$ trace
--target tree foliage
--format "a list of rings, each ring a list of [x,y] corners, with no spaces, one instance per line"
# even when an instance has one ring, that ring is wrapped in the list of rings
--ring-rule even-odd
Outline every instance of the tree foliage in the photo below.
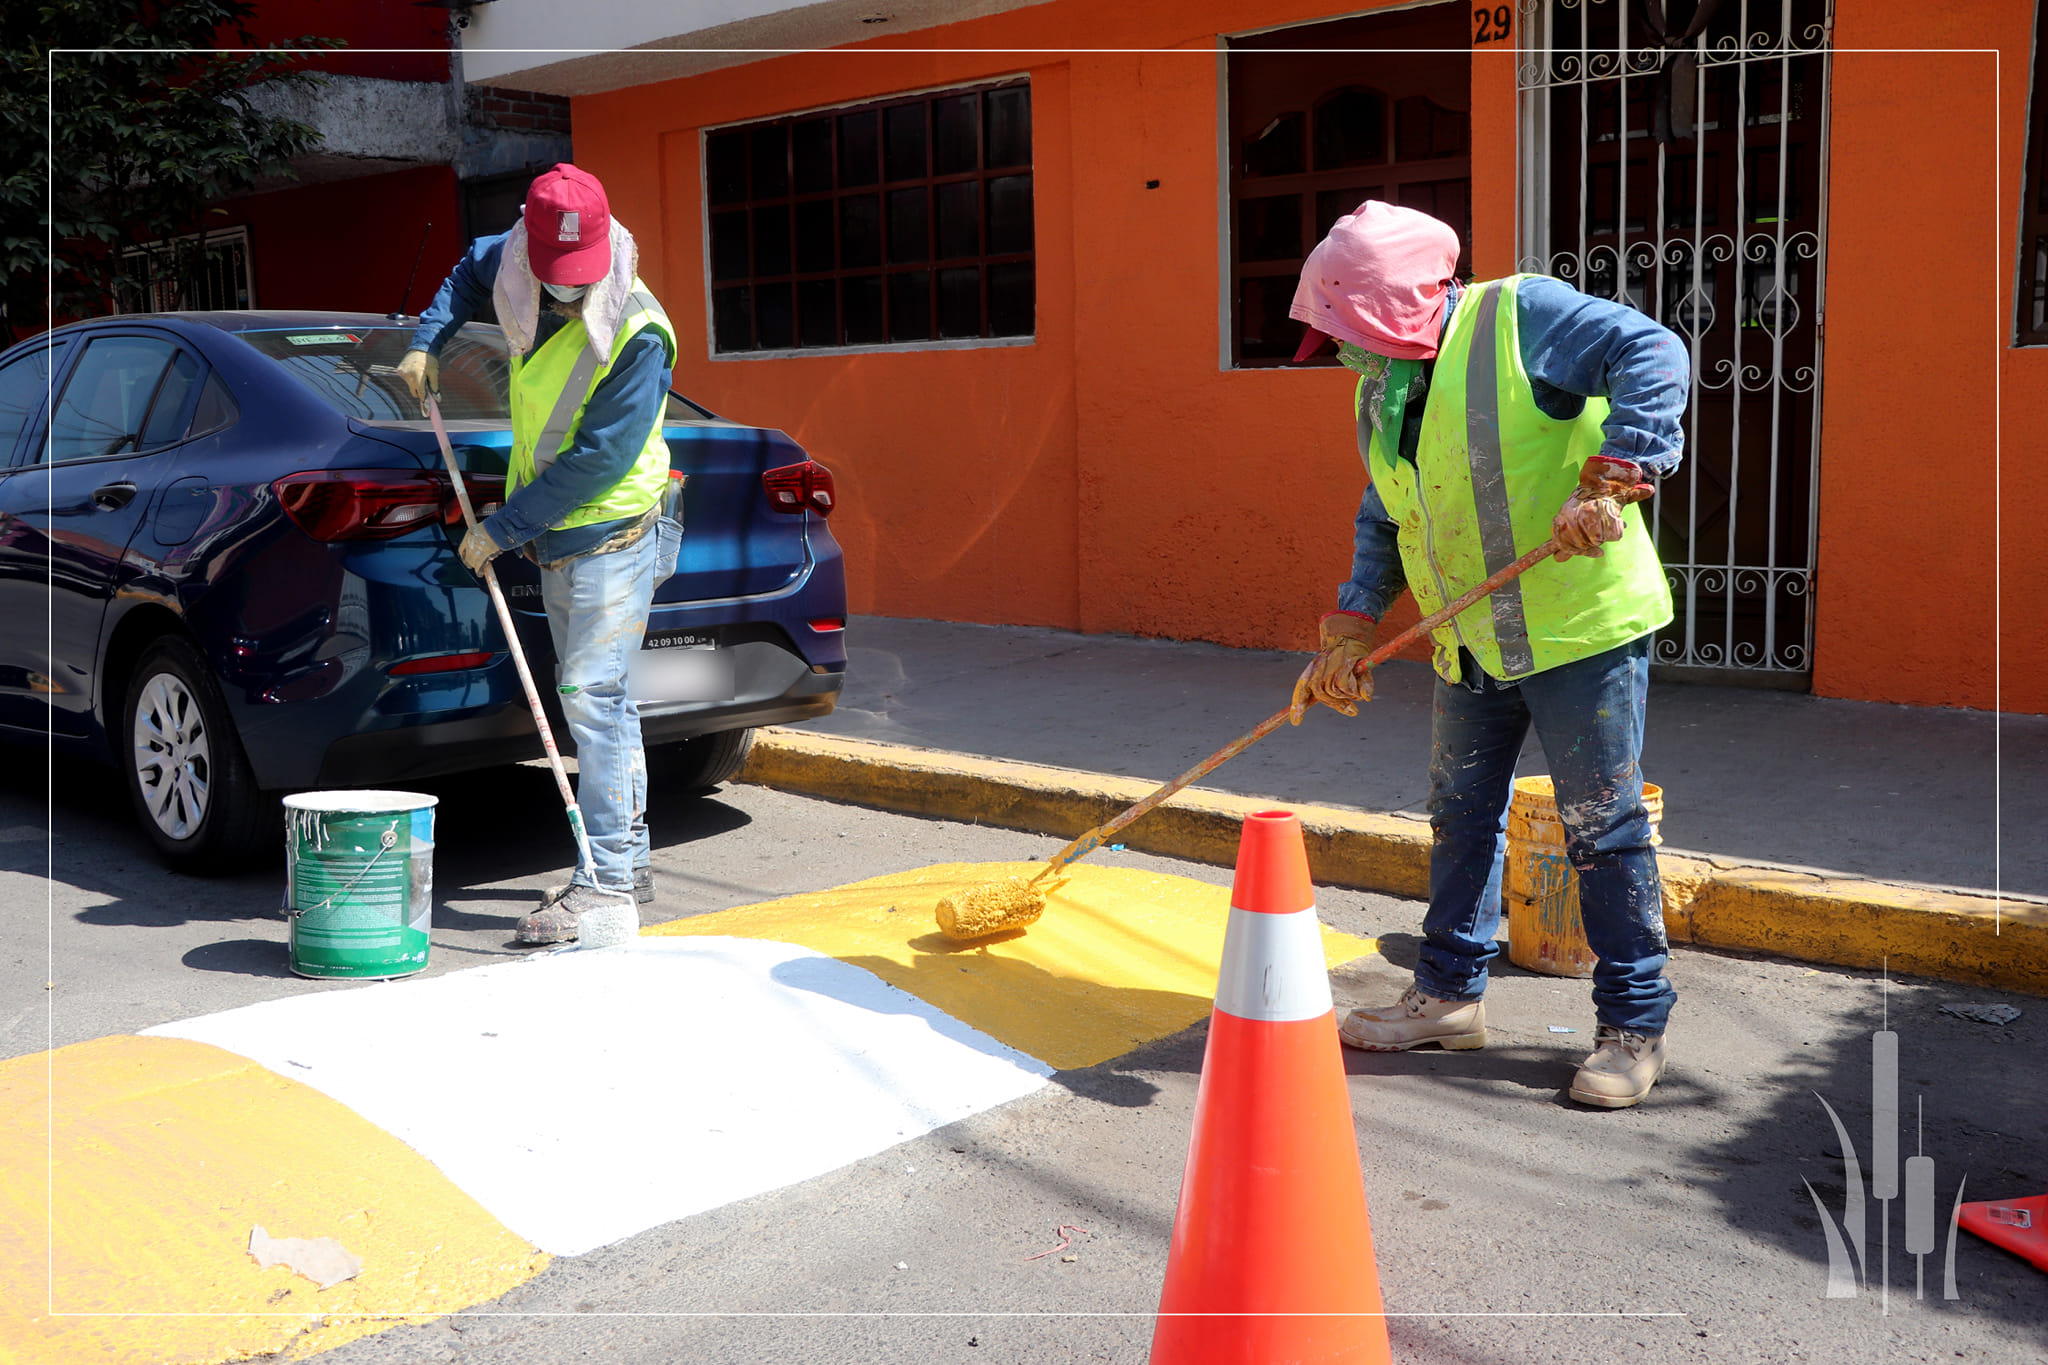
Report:
[[[38,331],[55,320],[100,313],[142,284],[132,247],[201,231],[210,205],[250,190],[265,176],[289,175],[288,161],[317,145],[318,133],[306,124],[263,114],[250,100],[248,88],[261,82],[318,83],[284,47],[259,45],[247,28],[253,0],[13,0],[0,6],[0,254],[5,260],[4,319],[11,338]],[[339,47],[333,40],[305,38],[296,47]],[[197,248],[185,252],[188,268],[196,268]]]

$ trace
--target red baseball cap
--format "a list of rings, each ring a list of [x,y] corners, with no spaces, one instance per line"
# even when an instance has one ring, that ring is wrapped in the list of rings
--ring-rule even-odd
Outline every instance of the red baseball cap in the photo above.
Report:
[[[523,207],[530,263],[536,277],[543,282],[560,285],[585,285],[603,278],[612,265],[609,237],[611,219],[605,190],[596,177],[568,163],[561,163],[534,179]]]

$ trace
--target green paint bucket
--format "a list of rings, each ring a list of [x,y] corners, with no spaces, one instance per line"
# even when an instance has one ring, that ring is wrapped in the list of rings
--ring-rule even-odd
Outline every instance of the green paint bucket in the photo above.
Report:
[[[290,968],[308,978],[389,979],[419,972],[428,962],[431,926],[434,796],[394,791],[333,791],[285,797]]]

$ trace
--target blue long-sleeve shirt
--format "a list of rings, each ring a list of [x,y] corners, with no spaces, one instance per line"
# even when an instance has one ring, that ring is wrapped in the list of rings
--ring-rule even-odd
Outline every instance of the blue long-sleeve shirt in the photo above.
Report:
[[[1517,319],[1522,360],[1538,408],[1554,420],[1573,420],[1582,413],[1587,396],[1607,398],[1611,409],[1603,425],[1602,455],[1634,462],[1656,477],[1674,473],[1683,456],[1683,420],[1689,387],[1690,359],[1682,340],[1638,310],[1615,301],[1591,297],[1558,280],[1540,277],[1524,280],[1517,291]],[[1338,609],[1381,619],[1407,585],[1398,545],[1398,525],[1387,513],[1376,486],[1368,483],[1355,521],[1353,571],[1338,593]],[[1416,459],[1425,404],[1412,396],[1405,410],[1399,453],[1405,459]],[[1446,329],[1462,295],[1455,286],[1444,316]]]
[[[617,484],[630,471],[665,400],[673,360],[661,335],[648,329],[631,338],[611,368],[593,390],[568,446],[538,478],[521,488],[481,525],[497,544],[508,551],[533,542],[540,562],[551,563],[592,550],[633,519],[621,519],[561,530],[553,529],[563,518]],[[507,234],[477,239],[440,288],[415,331],[409,346],[437,355],[447,339],[490,304]],[[567,322],[563,316],[543,307],[530,356]]]

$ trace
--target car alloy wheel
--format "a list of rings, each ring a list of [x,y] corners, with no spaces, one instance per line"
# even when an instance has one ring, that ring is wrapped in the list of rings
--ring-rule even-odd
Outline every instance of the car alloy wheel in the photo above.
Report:
[[[132,734],[134,773],[145,809],[161,833],[174,840],[188,840],[198,831],[207,813],[212,781],[212,741],[203,711],[197,699],[177,675],[162,671],[144,681],[135,709]]]

